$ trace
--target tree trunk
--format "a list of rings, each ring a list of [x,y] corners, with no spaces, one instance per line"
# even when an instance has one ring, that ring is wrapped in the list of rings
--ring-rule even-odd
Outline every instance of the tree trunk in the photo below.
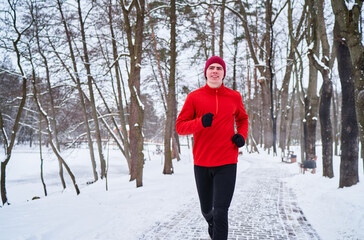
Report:
[[[75,176],[73,174],[67,163],[65,162],[57,148],[54,142],[53,137],[54,139],[52,127],[48,114],[43,110],[44,108],[42,107],[38,97],[38,92],[36,86],[35,80],[36,78],[35,73],[35,69],[32,61],[32,57],[30,57],[30,62],[32,66],[32,73],[33,81],[32,79],[33,91],[33,96],[39,112],[42,115],[46,121],[47,125],[47,131],[49,136],[51,148],[57,157],[58,161],[64,166],[70,177],[73,183],[77,195],[81,193],[76,182]]]
[[[118,100],[117,103],[118,103],[119,115],[121,124],[121,128],[123,137],[122,140],[124,147],[124,155],[127,161],[129,169],[129,175],[131,171],[131,163],[129,145],[129,139],[127,127],[127,122],[125,117],[125,113],[123,103],[122,91],[121,86],[121,80],[119,72],[118,50],[117,49],[116,40],[113,28],[112,21],[113,21],[112,16],[113,16],[112,11],[112,4],[111,0],[109,2],[109,9],[108,13],[109,17],[109,23],[112,40],[113,58],[114,62],[115,76],[116,76]]]
[[[274,84],[274,79],[273,64],[274,60],[273,51],[273,41],[274,43],[273,34],[272,7],[272,1],[266,1],[266,39],[267,37],[266,44],[266,66],[268,66],[267,73],[267,80],[269,80],[269,88],[270,110],[270,115],[272,127],[271,135],[272,139],[273,153],[275,155],[277,155],[276,146],[276,114],[274,114],[275,109],[274,106],[274,95],[273,93],[275,88],[273,82]]]
[[[44,180],[43,167],[42,147],[42,131],[41,133],[42,127],[42,116],[43,115],[39,114],[39,130],[38,134],[39,140],[39,148],[41,164],[40,169],[40,175],[43,188],[45,196],[47,196],[47,190],[46,185]]]
[[[208,20],[210,24],[211,30],[211,46],[212,56],[215,56],[215,37],[216,39],[215,32],[215,15],[216,9],[213,9],[213,7],[211,4],[209,8],[209,13],[211,14],[211,18],[209,19]]]
[[[306,158],[310,155],[316,155],[316,131],[317,119],[318,107],[319,99],[317,95],[317,69],[313,65],[309,65],[309,83],[307,93],[306,109],[306,113],[305,117],[307,125],[307,138]],[[310,26],[307,40],[309,44],[313,44],[313,53],[318,56],[319,52],[319,41],[320,39],[318,35],[317,8],[317,1],[309,1],[309,20],[308,26]]]
[[[177,137],[175,133],[174,135],[175,129],[175,124],[173,124],[177,121],[174,119],[173,118],[172,123],[172,154],[172,159],[177,159],[177,161],[179,161],[181,160],[180,155],[180,147],[179,140],[178,135]]]
[[[1,176],[0,179],[1,197],[3,205],[8,203],[6,188],[6,167],[10,160],[12,152],[15,142],[17,132],[18,132],[20,120],[25,104],[27,96],[27,82],[28,80],[24,71],[23,72],[23,67],[21,63],[21,52],[18,47],[18,43],[20,42],[22,35],[25,31],[31,27],[32,21],[28,26],[23,26],[24,28],[20,30],[16,25],[15,20],[13,26],[14,30],[17,34],[16,40],[12,42],[16,56],[17,64],[20,74],[22,77],[22,95],[20,99],[19,107],[18,107],[16,115],[10,136],[9,140],[7,135],[3,120],[3,115],[0,107],[0,130],[3,136],[4,147],[5,151],[5,156],[4,160],[0,160],[1,162],[1,168],[0,172]],[[16,20],[16,15],[17,13],[13,7],[12,9],[12,18]]]
[[[333,111],[333,126],[334,144],[334,155],[337,156],[339,155],[338,151],[339,143],[339,136],[338,121],[339,121],[338,118],[338,99],[336,91],[335,92],[334,90],[332,99]]]
[[[101,135],[100,130],[99,122],[97,114],[96,105],[93,89],[93,85],[92,83],[93,78],[91,72],[91,67],[88,50],[87,47],[87,43],[85,33],[83,18],[82,19],[81,5],[80,0],[78,0],[78,11],[79,19],[81,30],[82,42],[84,58],[83,60],[84,64],[87,74],[87,80],[90,97],[92,112],[92,114],[95,126],[96,136],[96,140],[98,148],[99,155],[100,161],[101,174],[101,179],[105,178],[106,172],[106,163],[103,152]]]
[[[295,107],[296,91],[296,87],[293,89],[292,96],[290,103],[290,106],[291,116],[290,116],[287,128],[288,128],[287,133],[287,137],[285,145],[286,146],[288,150],[290,150],[292,130],[293,123],[295,116]],[[288,110],[287,115],[289,112]]]
[[[321,90],[320,107],[319,112],[321,128],[322,148],[323,172],[323,176],[327,177],[332,178],[334,177],[332,157],[333,157],[333,152],[332,145],[333,147],[332,134],[332,126],[330,116],[331,103],[332,91],[332,83],[328,72],[325,72],[324,78]]]
[[[292,6],[291,1],[288,1],[288,21],[290,41],[290,45],[286,68],[280,93],[281,105],[281,113],[280,132],[279,147],[284,151],[286,147],[286,144],[289,144],[287,133],[290,137],[290,132],[288,132],[287,124],[292,124],[287,122],[289,118],[288,114],[290,109],[292,109],[288,104],[288,98],[289,86],[293,68],[295,60],[295,50],[297,46],[301,41],[304,35],[305,34],[301,34],[301,29],[304,25],[304,21],[306,16],[307,3],[305,3],[299,23],[296,28],[296,33],[294,34],[293,20],[292,11]],[[294,120],[292,118],[291,122]]]
[[[171,145],[172,125],[172,119],[170,115],[170,110],[167,110],[167,119],[165,124],[165,128],[164,147],[164,163],[163,174],[172,174],[174,173],[173,168],[172,158]]]
[[[295,63],[295,72],[297,84],[296,83],[297,89],[297,100],[299,104],[299,108],[300,112],[299,111],[300,127],[300,148],[301,160],[304,161],[305,159],[305,155],[307,143],[306,141],[307,139],[307,123],[305,117],[305,111],[306,101],[304,89],[303,84],[303,61],[300,53],[296,46],[295,50],[297,55],[297,60],[299,61]],[[297,66],[298,64],[299,62],[299,66]]]
[[[222,4],[220,18],[220,32],[219,49],[219,55],[222,59],[223,57],[223,50],[224,36],[225,14],[225,8],[226,0],[222,0]]]
[[[118,135],[118,136],[122,142],[122,144],[119,140],[114,132],[114,130],[110,127],[108,123],[99,111],[97,111],[98,116],[108,132],[114,140],[121,152],[125,157],[126,155],[123,146],[124,139],[121,133],[118,125],[115,119],[109,106],[108,105],[106,100],[96,82],[93,82],[94,85],[100,97],[104,104],[106,110],[109,115],[110,115],[111,119],[111,120]],[[88,101],[87,97],[85,93],[82,94],[84,94],[84,98]],[[110,139],[106,140],[109,141],[109,140]]]
[[[355,80],[355,92],[354,90],[355,98],[356,112],[359,130],[359,133],[361,145],[361,158],[364,164],[364,73],[364,47],[362,41],[362,12],[363,0],[356,0],[351,10],[347,9],[346,2],[343,0],[331,0],[333,11],[335,15],[336,22],[340,28],[341,34],[345,39],[350,52],[350,55],[353,68],[352,69],[353,76]]]
[[[303,142],[304,150],[304,155],[302,159],[305,160],[308,155],[309,150],[309,146],[308,121],[307,117],[309,114],[309,106],[310,106],[308,97],[306,96],[304,99],[304,105],[302,109],[303,111],[304,109],[303,127],[303,134],[304,144]]]
[[[62,163],[69,175],[73,183],[73,185],[75,189],[77,195],[81,194],[80,193],[80,191],[76,182],[76,181],[75,177],[71,171],[71,170],[59,153],[51,138],[50,144],[52,148],[52,149],[60,162]],[[48,130],[48,134],[51,134],[50,130],[49,132]]]
[[[251,118],[252,132],[252,136],[257,144],[259,145],[259,144],[262,140],[261,138],[262,126],[260,123],[262,117],[260,113],[261,104],[259,100],[259,93],[256,67],[254,67],[254,93],[252,103],[252,111],[254,114],[253,113]]]
[[[334,177],[332,157],[333,153],[332,144],[332,126],[330,116],[331,103],[332,91],[332,83],[330,77],[329,78],[330,71],[328,67],[328,61],[325,61],[324,59],[328,59],[324,54],[323,58],[324,62],[326,67],[324,69],[321,64],[317,62],[313,55],[313,51],[309,53],[310,63],[312,64],[320,71],[323,77],[323,83],[320,92],[320,102],[319,113],[321,128],[322,153],[323,169],[323,176],[331,178]]]
[[[280,147],[282,151],[284,151],[286,147],[287,136],[287,132],[288,114],[290,106],[288,106],[288,95],[289,85],[291,77],[293,63],[292,63],[294,56],[294,49],[291,49],[287,61],[286,71],[283,79],[282,88],[280,93],[281,95],[280,100],[281,98],[281,117],[280,128],[279,147]]]
[[[50,120],[53,128],[54,140],[58,151],[60,151],[60,145],[58,139],[58,132],[56,118],[56,113],[54,104],[53,91],[51,85],[50,74],[49,67],[47,59],[42,50],[40,45],[39,32],[38,20],[36,18],[34,19],[33,19],[35,27],[35,32],[37,43],[38,51],[42,58],[46,72],[46,76],[47,86],[49,97],[49,101],[51,113],[51,117],[52,116]],[[58,165],[59,167],[59,174],[63,188],[65,189],[66,188],[66,184],[64,179],[63,168],[62,164],[60,161]],[[43,180],[43,176],[41,176],[45,191],[45,195],[47,195],[46,192],[45,185]],[[41,157],[41,163],[43,166],[43,160]],[[41,145],[40,143],[40,147],[41,149]]]
[[[270,94],[268,84],[268,80],[266,79],[260,79],[259,81],[261,88],[262,107],[261,111],[262,117],[262,127],[263,137],[264,149],[268,149],[272,147],[273,143],[273,138],[272,129],[271,118],[269,109],[271,104],[270,103]]]
[[[77,66],[76,60],[73,49],[72,44],[71,33],[69,32],[63,12],[62,7],[60,0],[57,0],[58,8],[60,12],[62,21],[65,31],[70,53],[73,66],[74,76],[70,73],[71,78],[75,81],[77,88],[83,115],[84,117],[84,121],[87,135],[88,145],[92,167],[92,169],[94,177],[94,181],[98,181],[98,177],[96,169],[96,163],[94,154],[93,143],[91,135],[91,131],[88,120],[87,111],[84,98],[78,71]],[[56,53],[57,54],[59,59],[61,60],[58,54]],[[52,45],[51,42],[50,45]]]
[[[9,163],[10,157],[12,155],[8,155],[4,161],[1,161],[1,185],[1,193],[2,203],[3,205],[7,203],[8,203],[6,188],[6,168],[8,161]]]
[[[170,49],[171,53],[170,72],[168,87],[167,113],[166,120],[165,132],[164,147],[164,153],[165,157],[163,174],[173,174],[172,154],[171,149],[171,142],[174,126],[173,128],[174,111],[176,107],[175,84],[176,57],[176,9],[175,0],[172,0],[171,3],[170,13],[171,33],[171,38]]]
[[[253,137],[256,144],[258,145],[261,141],[260,133],[261,131],[262,126],[260,123],[261,116],[262,117],[259,111],[261,104],[260,106],[259,96],[258,79],[257,72],[258,70],[256,66],[254,68],[254,93],[251,106],[253,114],[248,116],[251,116],[251,124],[252,132],[251,136]],[[255,44],[256,49],[257,48],[257,44]]]
[[[140,100],[140,74],[142,58],[143,30],[144,26],[145,0],[139,0],[132,3],[127,10],[124,1],[120,1],[121,6],[123,11],[124,21],[127,37],[128,47],[130,55],[130,77],[128,83],[130,94],[130,113],[129,117],[130,131],[130,141],[131,163],[131,173],[130,180],[136,180],[136,187],[141,187],[142,185],[144,158],[143,150],[144,138],[142,132],[144,116],[144,107]],[[136,19],[135,24],[131,28],[131,19],[130,12],[134,7],[136,11]],[[135,32],[134,41],[133,40],[133,31]]]
[[[358,167],[358,153],[359,149],[358,136],[359,136],[358,125],[356,116],[355,95],[355,91],[352,61],[350,55],[349,47],[345,41],[343,41],[343,37],[341,34],[340,27],[336,20],[334,31],[334,37],[337,50],[338,70],[342,88],[342,100],[341,123],[342,128],[341,133],[341,154],[340,175],[339,188],[348,187],[354,185],[359,182]]]
[[[237,89],[236,78],[237,80],[236,74],[237,76],[236,72],[237,64],[238,45],[238,40],[234,40],[234,46],[233,63],[233,72],[232,85],[232,89],[236,91]]]
[[[176,78],[177,46],[176,40],[177,36],[176,28],[177,22],[177,18],[176,11],[175,9],[173,15],[174,20],[171,25],[172,29],[171,30],[171,36],[172,34],[172,30],[174,27],[173,33],[174,37],[171,37],[171,60],[170,81],[170,87],[169,93],[172,93],[170,97],[171,97],[172,107],[173,105],[172,122],[172,159],[177,159],[177,161],[181,160],[180,155],[181,148],[180,150],[179,136],[176,130],[176,125],[174,124],[177,120],[177,109],[176,88]],[[176,8],[174,5],[174,9]]]
[[[319,0],[317,3],[317,15],[316,15],[318,23],[319,28],[318,29],[320,38],[322,45],[322,59],[320,62],[314,54],[312,49],[309,49],[309,53],[308,56],[312,65],[321,73],[323,80],[322,86],[320,92],[320,102],[319,113],[321,128],[322,154],[323,168],[323,176],[331,178],[334,177],[333,168],[332,158],[333,153],[332,146],[332,126],[330,116],[331,103],[332,91],[332,82],[330,76],[331,69],[329,65],[330,49],[327,38],[324,17],[324,7],[323,0]]]
[[[253,133],[252,135],[257,143],[262,145],[264,141],[265,148],[269,148],[273,139],[272,138],[271,124],[266,121],[270,121],[269,110],[270,103],[269,102],[269,90],[267,84],[267,79],[262,78],[262,77],[258,79],[258,75],[257,70],[258,70],[261,76],[266,76],[266,70],[264,66],[259,62],[261,62],[258,58],[258,45],[257,41],[258,37],[256,30],[255,36],[252,36],[251,33],[248,20],[247,11],[245,10],[245,6],[241,0],[238,2],[239,8],[239,12],[237,16],[241,21],[244,31],[248,46],[249,51],[252,59],[255,65],[254,73],[255,87],[253,102],[253,110],[254,114],[251,120]],[[258,22],[258,16],[256,16],[256,29],[260,28],[259,27]],[[258,82],[260,83],[261,89],[258,88]],[[261,98],[262,100],[258,99]]]

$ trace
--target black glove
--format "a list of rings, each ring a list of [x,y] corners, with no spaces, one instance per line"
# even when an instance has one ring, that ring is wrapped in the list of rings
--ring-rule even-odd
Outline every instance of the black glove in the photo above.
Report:
[[[245,141],[242,135],[238,134],[235,134],[232,138],[232,140],[239,148],[244,146],[245,145]]]
[[[213,115],[214,116],[212,113],[208,113],[202,116],[202,123],[205,128],[207,127],[211,127],[213,119]]]

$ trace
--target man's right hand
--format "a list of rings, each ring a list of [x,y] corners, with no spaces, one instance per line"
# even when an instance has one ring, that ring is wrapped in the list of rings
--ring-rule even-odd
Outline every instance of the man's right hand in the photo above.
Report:
[[[213,119],[213,115],[214,116],[212,113],[208,113],[202,116],[202,123],[205,128],[207,127],[211,127]]]

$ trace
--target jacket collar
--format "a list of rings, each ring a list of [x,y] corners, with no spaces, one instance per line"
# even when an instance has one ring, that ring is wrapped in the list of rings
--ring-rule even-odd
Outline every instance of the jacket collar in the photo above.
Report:
[[[204,89],[207,93],[212,94],[217,94],[215,93],[219,94],[219,95],[224,93],[226,89],[226,88],[222,82],[222,85],[218,88],[212,88],[208,86],[208,84],[205,85]]]

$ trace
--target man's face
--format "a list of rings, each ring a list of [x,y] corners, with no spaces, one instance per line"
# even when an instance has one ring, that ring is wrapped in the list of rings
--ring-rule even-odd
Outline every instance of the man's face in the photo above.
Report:
[[[210,65],[206,71],[207,83],[209,87],[214,88],[218,88],[222,85],[222,81],[224,76],[224,71],[223,67],[219,64],[218,63],[214,63]]]

